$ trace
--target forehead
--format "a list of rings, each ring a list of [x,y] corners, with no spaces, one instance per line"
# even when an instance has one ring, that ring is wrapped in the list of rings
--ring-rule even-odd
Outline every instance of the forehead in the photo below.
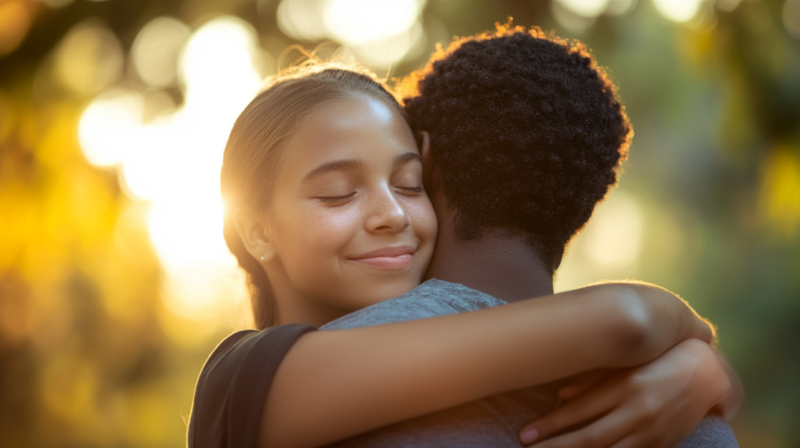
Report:
[[[305,162],[312,164],[336,158],[359,158],[368,156],[377,157],[384,155],[394,158],[398,152],[416,151],[416,144],[408,125],[396,108],[379,100],[366,95],[357,95],[328,103],[307,116],[298,124],[285,148],[286,161]]]

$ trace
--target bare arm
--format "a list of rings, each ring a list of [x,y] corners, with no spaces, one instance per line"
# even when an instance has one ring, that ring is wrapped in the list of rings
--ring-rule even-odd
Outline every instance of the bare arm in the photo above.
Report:
[[[379,427],[498,393],[547,382],[591,369],[635,366],[650,361],[677,343],[688,338],[711,339],[711,329],[679,299],[663,289],[641,284],[606,284],[490,309],[456,315],[358,329],[311,333],[301,338],[286,357],[276,375],[262,415],[260,446],[312,446],[324,444]]]

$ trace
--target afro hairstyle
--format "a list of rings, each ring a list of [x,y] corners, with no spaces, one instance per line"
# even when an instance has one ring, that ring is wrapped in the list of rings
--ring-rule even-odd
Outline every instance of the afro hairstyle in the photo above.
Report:
[[[617,182],[619,166],[626,158],[633,132],[624,109],[616,97],[615,87],[582,44],[547,35],[537,27],[529,29],[497,24],[497,33],[488,32],[454,41],[446,51],[439,46],[426,67],[409,75],[398,86],[411,127],[417,133],[424,130],[430,134],[432,156],[441,177],[443,192],[456,217],[456,237],[463,240],[477,239],[486,231],[500,231],[516,235],[523,234],[553,273],[567,243],[588,221],[596,205]]]

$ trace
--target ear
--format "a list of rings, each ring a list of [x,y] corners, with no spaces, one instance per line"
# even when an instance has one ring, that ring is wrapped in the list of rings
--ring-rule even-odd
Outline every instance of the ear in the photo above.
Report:
[[[423,180],[426,190],[431,190],[433,177],[435,170],[435,164],[431,153],[430,144],[430,134],[426,131],[420,131],[419,134],[421,142],[419,150],[423,166]]]
[[[272,241],[268,234],[266,225],[263,218],[248,206],[241,206],[233,212],[233,222],[243,244],[248,252],[252,256],[260,263],[265,263],[270,261],[275,258],[276,254]]]

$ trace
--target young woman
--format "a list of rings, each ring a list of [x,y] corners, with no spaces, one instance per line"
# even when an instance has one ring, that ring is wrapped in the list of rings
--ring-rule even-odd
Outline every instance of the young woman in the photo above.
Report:
[[[245,109],[234,126],[225,153],[221,181],[227,208],[224,237],[254,286],[253,308],[259,330],[236,332],[216,347],[199,377],[188,437],[190,446],[319,446],[379,427],[499,393],[551,381],[598,368],[626,368],[647,363],[679,344],[687,352],[699,353],[705,345],[686,340],[711,341],[712,329],[678,298],[660,288],[635,284],[606,284],[464,314],[357,329],[320,332],[311,330],[345,314],[411,291],[423,280],[436,237],[436,218],[423,188],[422,165],[414,138],[394,97],[372,75],[350,69],[321,66],[307,67],[274,80]],[[708,379],[721,376],[713,366],[694,373],[705,386],[701,405],[693,407],[697,421],[728,392],[729,384]],[[650,440],[629,438],[627,443],[658,445]]]

